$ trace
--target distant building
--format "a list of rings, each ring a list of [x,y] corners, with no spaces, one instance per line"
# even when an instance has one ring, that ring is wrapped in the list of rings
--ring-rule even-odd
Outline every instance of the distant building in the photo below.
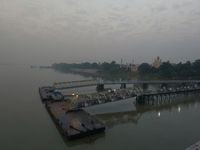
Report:
[[[137,72],[138,70],[138,66],[134,65],[136,66],[128,65],[127,63],[126,68],[127,71],[129,67],[131,71],[132,72]]]
[[[159,55],[154,61],[152,65],[153,67],[158,68],[162,65],[162,59],[160,59]]]
[[[137,72],[138,70],[138,66],[131,66],[131,72]]]

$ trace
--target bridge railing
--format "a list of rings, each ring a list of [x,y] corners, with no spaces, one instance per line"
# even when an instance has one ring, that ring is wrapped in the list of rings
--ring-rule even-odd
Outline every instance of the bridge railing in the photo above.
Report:
[[[101,84],[154,84],[171,83],[200,83],[200,80],[148,80],[140,81],[142,80],[136,81],[107,81],[95,79],[91,79],[91,80],[72,81],[68,82],[58,82],[53,84],[53,87],[56,89],[62,89],[75,88],[80,87],[91,86]]]
[[[74,88],[79,87],[90,86],[99,84],[99,80],[95,79],[91,79],[93,80],[85,80],[77,81],[63,82],[58,82],[53,84],[53,88],[54,87],[57,89],[61,89]]]
[[[103,84],[139,84],[150,83],[154,84],[163,83],[200,83],[200,80],[150,80],[140,81],[142,80],[138,81],[107,81],[101,80],[100,83]]]

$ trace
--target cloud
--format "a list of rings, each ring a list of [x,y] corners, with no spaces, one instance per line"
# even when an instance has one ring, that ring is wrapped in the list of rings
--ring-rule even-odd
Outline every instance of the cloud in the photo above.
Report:
[[[14,17],[10,26],[14,26],[15,23],[15,28],[25,29],[36,34],[41,33],[47,34],[47,35],[51,33],[55,35],[61,34],[67,36],[72,37],[80,35],[95,36],[103,36],[103,34],[106,39],[106,36],[121,36],[129,33],[133,35],[137,32],[143,33],[151,26],[153,31],[159,32],[165,29],[162,28],[165,22],[156,23],[155,20],[159,20],[159,19],[164,17],[161,12],[165,12],[166,20],[168,19],[168,24],[172,23],[178,26],[177,23],[173,22],[177,17],[183,21],[185,21],[185,17],[183,17],[175,11],[172,12],[172,6],[177,6],[177,8],[185,7],[193,4],[193,0],[176,0],[176,3],[172,3],[172,0],[167,1],[161,0],[155,3],[151,1],[144,1],[145,8],[137,4],[133,5],[133,2],[109,1],[104,3],[97,1],[92,1],[87,4],[88,0],[80,2],[76,0],[63,0],[48,2],[45,0],[45,2],[41,3],[38,0],[34,1],[20,2],[15,9],[14,5],[6,10],[10,10],[9,15],[0,14],[4,20],[9,20],[5,17],[11,18]],[[149,10],[155,13],[161,13],[158,15],[149,14]],[[192,13],[192,14],[197,16],[200,13],[197,11]],[[6,6],[0,5],[0,10],[5,7]],[[178,11],[187,11],[187,9],[182,9]],[[123,34],[119,34],[115,31],[123,32]],[[176,16],[171,15],[173,12]],[[143,9],[136,9],[140,7]],[[3,3],[7,3],[6,1]],[[9,3],[10,5],[13,3]]]
[[[175,9],[180,8],[185,6],[189,6],[189,5],[193,4],[193,0],[183,0],[185,1],[177,2],[173,2],[171,5],[171,7]]]
[[[151,11],[154,12],[159,13],[157,12],[161,12],[167,10],[168,6],[163,2],[159,2],[155,3],[155,4],[152,8],[151,6]]]
[[[78,6],[78,2],[75,0],[61,0],[66,3],[70,6]]]
[[[144,5],[149,6],[151,6],[152,3],[148,1],[143,1]]]
[[[87,10],[82,8],[78,8],[76,11],[76,13],[81,15],[85,15],[89,14]]]
[[[168,10],[172,9],[171,8],[175,9],[179,9],[180,8],[189,6],[195,3],[194,2],[193,0],[186,0],[176,1],[170,2],[172,1],[167,1],[161,0],[161,1],[154,3],[153,3],[149,1],[144,1],[143,4],[148,8],[152,11],[151,12],[157,13],[162,12]]]
[[[200,16],[200,11],[193,11],[191,14],[195,16]]]
[[[193,0],[186,0],[182,2],[182,6],[185,6],[193,4]]]
[[[160,1],[155,3],[148,1],[143,1],[143,4],[152,12],[157,13],[167,10],[168,6],[164,1]]]

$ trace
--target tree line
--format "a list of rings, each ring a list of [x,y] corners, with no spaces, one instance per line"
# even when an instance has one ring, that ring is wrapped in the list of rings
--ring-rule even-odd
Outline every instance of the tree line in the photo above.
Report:
[[[200,59],[197,60],[196,60],[192,63],[189,61],[188,61],[185,63],[181,63],[181,62],[177,64],[171,64],[168,60],[167,62],[163,62],[161,66],[158,68],[153,67],[148,64],[149,63],[145,63],[141,64],[138,68],[138,71],[140,75],[154,75],[159,77],[168,78],[185,79],[191,79],[200,78]]]
[[[56,63],[51,66],[53,69],[60,70],[68,70],[76,68],[81,69],[98,69],[99,73],[107,73],[111,74],[122,73],[126,73],[130,71],[125,69],[127,68],[123,67],[119,67],[121,66],[118,64],[117,65],[115,61],[110,62],[112,63],[105,62],[101,64],[99,63],[95,63],[97,62],[91,63],[87,62],[78,64],[76,63],[69,64],[67,63],[60,63],[58,64]]]
[[[195,60],[192,64],[189,60],[185,63],[171,64],[168,60],[167,62],[163,62],[161,66],[158,68],[156,68],[147,63],[142,63],[138,68],[138,72],[136,73],[140,76],[147,75],[164,78],[171,79],[191,79],[200,78],[200,59],[197,60]],[[96,62],[92,63],[87,62],[78,64],[76,63],[69,64],[67,63],[56,63],[51,66],[53,69],[58,70],[66,71],[72,69],[76,68],[81,69],[97,69],[99,73],[118,74],[128,74],[131,72],[130,68],[123,67],[118,64],[117,65],[115,61],[110,62],[112,63],[105,62],[101,64]]]

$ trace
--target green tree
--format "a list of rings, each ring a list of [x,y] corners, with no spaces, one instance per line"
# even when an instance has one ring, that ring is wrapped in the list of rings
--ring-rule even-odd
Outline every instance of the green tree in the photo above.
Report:
[[[99,65],[95,62],[91,64],[91,68],[94,69],[99,69]]]
[[[173,74],[174,70],[174,69],[172,65],[168,62],[163,62],[161,66],[159,68],[159,75],[163,77],[168,77],[166,78],[170,77],[173,77],[174,73]]]
[[[143,74],[141,75],[145,74],[149,74],[150,72],[150,68],[151,68],[149,64],[147,63],[142,63],[138,68],[139,74]]]
[[[194,63],[192,63],[192,67],[193,73],[194,73],[196,77],[200,77],[200,59],[197,60],[196,59]]]
[[[150,66],[150,70],[149,70],[151,74],[157,74],[159,70],[157,69],[159,68],[151,67]]]

